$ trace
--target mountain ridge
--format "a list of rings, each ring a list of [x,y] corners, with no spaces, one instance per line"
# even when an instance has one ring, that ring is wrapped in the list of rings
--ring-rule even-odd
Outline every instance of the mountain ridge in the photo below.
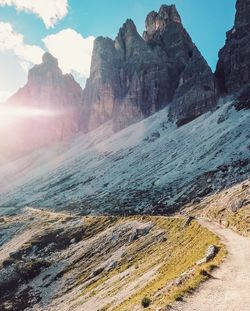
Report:
[[[193,119],[216,106],[217,88],[212,72],[207,63],[200,53],[183,26],[179,13],[174,5],[162,5],[158,13],[154,11],[148,14],[145,24],[145,30],[143,37],[139,34],[133,21],[129,18],[120,29],[115,40],[109,38],[99,37],[95,40],[91,65],[90,76],[83,91],[71,75],[63,75],[58,66],[57,60],[48,52],[44,54],[42,64],[36,65],[29,71],[27,84],[8,100],[7,104],[13,104],[33,106],[43,108],[48,107],[52,109],[71,109],[69,116],[65,119],[55,121],[57,128],[51,127],[52,140],[46,141],[48,125],[41,124],[37,127],[32,122],[31,129],[34,125],[34,133],[39,131],[37,142],[26,140],[21,136],[20,141],[35,148],[43,146],[72,137],[80,131],[87,132],[96,128],[106,122],[112,119],[114,131],[118,131],[153,114],[166,106],[170,104],[169,118],[180,125]]]
[[[65,141],[69,141],[75,134],[81,130],[82,110],[83,92],[80,86],[71,74],[63,74],[58,65],[58,61],[49,53],[45,53],[42,59],[42,63],[34,66],[28,73],[28,80],[25,86],[18,90],[3,106],[21,110],[37,109],[40,113],[48,112],[48,116],[38,115],[28,117],[24,115],[23,118],[18,119],[11,123],[8,129],[0,128],[0,135],[10,138],[6,144],[3,138],[0,142],[1,152],[7,152],[7,156],[14,158],[41,148]]]
[[[96,61],[96,57],[101,59],[104,68],[108,67],[108,73],[113,67],[115,72],[108,81],[101,76],[105,75],[100,66],[98,80],[91,75],[84,91],[88,94],[88,89],[93,89],[100,93],[99,88],[106,94],[111,88],[112,92],[111,100],[107,103],[112,102],[113,108],[112,118],[114,131],[118,131],[133,123],[137,122],[170,104],[172,107],[170,116],[176,121],[184,119],[191,120],[215,106],[217,97],[216,84],[211,70],[186,31],[182,24],[181,19],[174,5],[162,5],[158,13],[154,12],[149,13],[146,19],[146,29],[142,38],[138,33],[134,24],[131,20],[127,20],[120,30],[114,42],[113,52],[109,54],[107,64],[101,53],[106,49],[99,46],[93,52],[95,57],[91,64]],[[98,100],[94,102],[94,114],[98,113],[98,106],[101,106],[99,114],[102,115],[102,105]],[[88,106],[93,106],[93,99],[86,96],[85,100]],[[189,95],[189,105],[186,99],[185,94]],[[113,83],[113,75],[117,76]],[[92,129],[91,118],[89,127]],[[114,65],[110,60],[115,59]],[[106,84],[108,84],[106,93],[105,90]],[[203,101],[204,105],[198,105]],[[182,107],[190,106],[186,109]],[[106,105],[110,108],[110,104]]]
[[[126,214],[135,213],[171,213],[179,209],[185,204],[225,188],[231,185],[249,178],[250,167],[248,138],[250,134],[249,130],[249,111],[242,110],[238,112],[234,107],[234,101],[229,100],[225,103],[221,102],[219,107],[215,112],[210,112],[183,126],[178,128],[170,122],[166,122],[168,107],[144,120],[116,133],[112,132],[112,125],[110,121],[95,130],[85,134],[80,134],[70,143],[37,151],[6,166],[0,167],[0,174],[3,178],[0,184],[0,197],[1,205],[13,207],[17,210],[25,206],[48,207],[57,210],[67,209],[79,213],[87,214],[96,213]]]
[[[6,104],[12,104],[16,102],[20,105],[36,106],[46,108],[66,110],[65,115],[54,119],[55,127],[42,123],[38,126],[32,122],[30,127],[37,135],[37,139],[25,140],[21,135],[19,145],[24,144],[38,148],[70,138],[80,132],[86,133],[111,120],[113,124],[113,130],[116,132],[151,115],[167,106],[170,106],[167,118],[179,126],[186,124],[206,112],[215,110],[219,97],[234,93],[239,102],[238,107],[248,107],[250,102],[246,99],[250,93],[249,77],[250,73],[250,66],[247,56],[249,52],[248,45],[248,31],[249,25],[245,13],[249,8],[249,2],[238,0],[236,4],[235,26],[227,34],[226,44],[219,53],[219,60],[214,74],[182,24],[181,18],[175,5],[162,5],[158,12],[152,11],[147,15],[145,23],[145,30],[142,37],[137,31],[135,24],[131,19],[127,19],[120,29],[115,39],[99,37],[95,40],[91,63],[90,76],[83,91],[71,75],[63,75],[58,66],[57,60],[49,53],[45,53],[42,64],[34,66],[29,72],[27,84],[8,100]],[[27,150],[21,150],[21,154],[33,151],[31,147]],[[238,59],[244,60],[240,67],[236,64]],[[52,139],[48,139],[48,129],[50,129]],[[30,136],[26,130],[24,135]],[[235,53],[230,52],[233,47]],[[239,90],[240,96],[236,95]]]
[[[43,108],[53,114],[45,118],[33,116],[10,128],[10,132],[0,137],[0,151],[2,142],[10,145],[12,133],[15,146],[27,148],[12,161],[6,161],[0,153],[0,309],[8,311],[49,310],[133,311],[150,310],[235,310],[249,310],[249,283],[250,227],[250,130],[249,43],[248,21],[246,12],[250,12],[250,0],[238,0],[235,28],[228,32],[226,44],[221,51],[215,76],[184,27],[175,6],[163,5],[158,12],[149,12],[143,37],[138,34],[134,22],[128,18],[121,28],[115,40],[100,37],[95,40],[90,75],[83,91],[71,75],[63,75],[55,58],[49,53],[44,54],[43,63],[30,70],[27,85],[8,103],[39,112]]]

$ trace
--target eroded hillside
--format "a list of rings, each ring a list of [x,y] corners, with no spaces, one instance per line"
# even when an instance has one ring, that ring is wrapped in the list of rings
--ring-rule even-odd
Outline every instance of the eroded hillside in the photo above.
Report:
[[[207,113],[188,124],[179,128],[166,120],[168,110],[163,110],[147,119],[114,134],[110,122],[85,135],[78,135],[71,144],[57,145],[49,149],[40,150],[28,156],[7,164],[0,166],[0,200],[1,206],[14,207],[15,211],[25,206],[48,207],[59,211],[67,208],[72,211],[83,214],[96,213],[126,214],[133,213],[166,213],[177,210],[185,204],[198,197],[202,197],[247,179],[250,171],[249,152],[249,144],[250,130],[249,123],[250,117],[249,110],[243,110],[237,111],[234,106],[235,102],[230,100],[220,102],[216,111]]]
[[[142,301],[150,302],[149,310],[155,310],[159,307],[164,307],[172,301],[178,299],[186,292],[196,287],[202,279],[206,278],[211,267],[219,263],[224,255],[225,250],[217,237],[194,221],[190,223],[180,218],[148,217],[131,217],[127,218],[107,217],[79,217],[28,208],[20,215],[3,217],[0,224],[1,236],[0,260],[1,264],[0,275],[0,310],[90,310],[143,310]],[[211,245],[215,245],[218,252],[213,253],[213,257],[206,253],[209,247],[211,253]]]
[[[220,223],[223,227],[228,227],[233,230],[244,236],[250,237],[250,181],[248,180],[238,184],[232,187],[229,187],[222,191],[209,196],[200,202],[195,202],[189,206],[186,206],[186,211],[191,215],[195,216],[204,217],[216,222]]]

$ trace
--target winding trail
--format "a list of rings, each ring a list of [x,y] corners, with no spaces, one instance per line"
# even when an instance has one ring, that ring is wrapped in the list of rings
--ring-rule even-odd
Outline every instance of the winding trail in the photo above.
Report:
[[[229,229],[223,228],[216,224],[200,219],[199,223],[219,236],[227,248],[228,254],[224,263],[212,273],[212,278],[202,284],[197,292],[193,295],[185,299],[185,301],[174,306],[172,310],[181,311],[250,311],[250,239],[239,235]]]

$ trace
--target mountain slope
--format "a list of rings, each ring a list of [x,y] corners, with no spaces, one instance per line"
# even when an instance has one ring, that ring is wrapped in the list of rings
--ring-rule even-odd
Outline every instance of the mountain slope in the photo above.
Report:
[[[175,7],[163,5],[158,12],[151,12],[146,19],[146,30],[143,38],[139,35],[133,22],[128,19],[121,29],[115,41],[107,38],[98,38],[95,43],[90,78],[87,83],[84,95],[85,120],[82,126],[87,131],[86,125],[92,119],[94,128],[103,123],[100,127],[89,133],[76,135],[72,140],[36,151],[25,157],[0,167],[0,203],[9,207],[22,207],[26,205],[46,206],[58,209],[70,208],[82,213],[108,212],[115,213],[166,213],[181,208],[184,204],[243,180],[249,177],[249,97],[247,86],[240,79],[242,70],[236,71],[234,76],[244,90],[239,97],[236,90],[228,89],[230,96],[216,101],[216,83],[210,69],[189,36],[182,24],[181,19]],[[225,48],[221,51],[218,67],[230,70],[227,59],[232,56],[231,64],[234,69],[244,67],[244,73],[248,70],[248,48],[234,49],[236,56],[229,52],[237,38],[248,47],[249,41],[245,40],[248,23],[244,11],[249,9],[249,0],[245,2],[237,0],[236,32],[229,33]],[[31,82],[41,79],[47,89],[46,75],[48,70],[52,76],[64,81],[67,77],[62,75],[55,59],[50,55],[45,55],[43,64],[35,67],[30,73]],[[114,132],[134,122],[144,118],[169,103],[167,107],[148,118],[114,134]],[[53,125],[52,136],[63,128],[62,124]],[[75,107],[75,102],[69,99],[66,104]],[[163,77],[159,73],[159,63],[163,67]],[[243,64],[236,61],[240,52]],[[221,86],[223,75],[217,75]],[[149,96],[142,90],[147,90]]]
[[[250,237],[250,179],[240,183],[238,183],[232,187],[231,187],[207,197],[206,199],[201,202],[197,202],[189,206],[185,206],[185,209],[188,214],[193,216],[197,216],[209,219],[214,222],[220,223],[221,225],[234,231],[243,236]]]
[[[141,303],[144,297],[149,297],[152,301],[149,310],[165,306],[183,293],[195,287],[207,277],[201,273],[208,270],[214,265],[220,263],[225,254],[225,249],[217,237],[194,221],[187,225],[185,219],[160,217],[79,217],[29,208],[17,216],[1,218],[0,231],[5,231],[4,239],[0,235],[0,309],[4,311],[41,310],[66,311],[70,310],[81,311],[115,310],[119,311],[130,310],[143,310]],[[218,251],[208,260],[202,264],[195,264],[206,256],[207,250],[210,245],[215,245]]]
[[[87,134],[80,134],[71,144],[59,145],[53,148],[41,150],[19,160],[0,167],[1,180],[0,189],[0,201],[2,206],[21,207],[28,205],[54,208],[58,210],[68,208],[83,213],[107,212],[116,213],[145,212],[165,213],[178,208],[191,200],[224,188],[249,177],[249,160],[250,114],[249,110],[236,111],[231,100],[226,103],[222,102],[216,111],[205,114],[185,126],[178,128],[167,120],[168,109],[163,110],[148,118],[117,133],[113,133],[112,126],[110,122]]]

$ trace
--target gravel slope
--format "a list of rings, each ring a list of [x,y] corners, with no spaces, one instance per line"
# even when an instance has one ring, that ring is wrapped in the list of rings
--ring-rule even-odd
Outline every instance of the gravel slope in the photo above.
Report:
[[[7,212],[3,207],[15,207],[16,211],[24,206],[49,207],[59,211],[67,209],[82,214],[110,212],[120,215],[122,211],[127,213],[135,211],[139,213],[145,212],[158,214],[163,205],[165,211],[173,208],[177,208],[197,197],[202,197],[248,178],[250,173],[249,147],[247,143],[250,136],[250,110],[244,110],[237,112],[232,105],[231,101],[220,105],[216,111],[207,113],[186,125],[179,128],[167,121],[167,109],[161,111],[148,118],[117,133],[112,133],[111,124],[107,123],[90,133],[77,136],[70,144],[56,145],[49,149],[41,150],[6,165],[0,165],[0,214]]]

